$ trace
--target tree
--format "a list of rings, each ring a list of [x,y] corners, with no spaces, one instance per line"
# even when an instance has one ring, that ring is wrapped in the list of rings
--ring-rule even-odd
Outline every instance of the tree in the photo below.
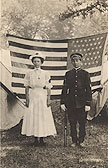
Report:
[[[56,4],[54,0],[35,0],[37,1],[31,0],[26,0],[26,4],[24,0],[2,0],[2,12],[1,16],[2,20],[1,25],[2,23],[1,29],[2,45],[6,44],[6,35],[7,33],[27,38],[44,39],[64,39],[76,37],[84,36],[97,33],[104,32],[108,29],[108,25],[107,18],[108,20],[107,11],[107,6],[105,6],[106,3],[107,5],[107,1],[105,0],[105,4],[101,1],[93,0],[88,2],[88,0],[56,0]],[[104,9],[104,12],[97,10],[98,6],[95,4],[99,1],[102,5],[104,4],[104,8],[101,8],[101,10]],[[94,3],[95,8],[92,8],[91,13],[88,7],[90,7],[90,6],[92,2],[92,7]],[[63,18],[65,17],[63,16],[69,16],[67,17]],[[85,26],[87,27],[85,30]]]
[[[89,1],[85,0],[75,0],[74,2],[67,6],[67,10],[63,11],[65,12],[60,13],[59,17],[60,21],[64,21],[64,20],[69,18],[72,17],[72,18],[81,16],[81,14],[83,18],[85,18],[89,15],[92,16],[95,12],[100,11],[98,12],[103,13],[107,11],[108,11],[108,1],[106,0],[93,0]]]

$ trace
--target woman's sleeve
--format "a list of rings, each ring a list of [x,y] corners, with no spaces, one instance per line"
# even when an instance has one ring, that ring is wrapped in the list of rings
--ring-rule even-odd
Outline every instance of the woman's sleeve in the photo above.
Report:
[[[51,89],[52,88],[51,79],[51,78],[48,72],[47,71],[45,78],[46,88]]]
[[[25,86],[30,86],[30,74],[28,72],[25,76],[24,81],[24,86],[27,87]]]

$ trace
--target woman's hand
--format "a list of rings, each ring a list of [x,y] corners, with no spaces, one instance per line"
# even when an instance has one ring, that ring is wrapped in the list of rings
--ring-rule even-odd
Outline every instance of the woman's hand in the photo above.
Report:
[[[26,107],[29,107],[29,98],[26,98]]]
[[[47,96],[47,107],[51,106],[51,102],[50,97]]]
[[[26,107],[29,107],[29,87],[28,85],[25,89],[26,99]]]

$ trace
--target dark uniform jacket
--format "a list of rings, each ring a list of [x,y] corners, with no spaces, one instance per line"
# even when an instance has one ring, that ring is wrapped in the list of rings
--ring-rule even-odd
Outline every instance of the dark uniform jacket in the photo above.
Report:
[[[66,107],[69,108],[67,107],[74,108],[72,107],[76,108],[80,108],[85,106],[86,105],[90,105],[90,104],[92,97],[91,88],[91,84],[90,77],[88,72],[84,70],[79,68],[77,71],[74,67],[73,69],[67,72],[66,71],[65,78],[62,91],[61,98],[61,104],[65,104]]]

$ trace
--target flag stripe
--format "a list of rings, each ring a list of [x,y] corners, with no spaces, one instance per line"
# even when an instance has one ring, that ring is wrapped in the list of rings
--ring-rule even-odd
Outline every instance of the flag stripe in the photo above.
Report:
[[[60,82],[58,85],[54,84],[52,88],[52,90],[57,89],[62,89],[63,84],[63,80],[60,85]],[[16,87],[25,88],[23,83],[16,83],[12,82],[12,87]],[[100,81],[101,80],[92,82],[92,86],[100,85]],[[56,82],[55,81],[55,83],[56,83]]]
[[[22,48],[30,50],[42,51],[55,52],[67,52],[67,48],[49,48],[36,46],[32,46],[19,43],[13,42],[14,41],[9,41],[9,44],[14,47]]]
[[[65,61],[59,61],[55,59],[55,61],[50,60],[52,61],[45,60],[47,61],[44,61],[44,62],[42,66],[67,66],[67,62]],[[26,65],[32,65],[34,64],[30,61],[32,60],[20,58],[14,57],[12,55],[11,60],[12,62],[19,63],[23,62],[23,64],[26,64],[24,65],[28,64]]]
[[[31,55],[35,52],[37,51],[27,49],[21,48],[10,46],[9,48],[12,54],[12,52],[15,52],[25,54],[27,55]],[[67,52],[52,52],[54,51],[51,52],[41,51],[42,55],[50,57],[52,56],[53,57],[67,57]]]
[[[57,78],[54,78],[54,76],[53,76],[53,80],[51,76],[51,83],[52,83],[52,85],[62,85],[63,84],[63,79],[60,79],[60,77],[58,77],[58,79]],[[12,80],[14,83],[24,83],[24,78],[17,78],[15,77],[13,78],[13,80]],[[101,75],[98,76],[95,76],[95,77],[91,77],[91,82],[96,82],[96,81],[100,81],[101,80]],[[59,79],[59,80],[58,80]]]
[[[8,34],[6,36],[8,40],[9,41],[15,41],[15,39],[20,40],[21,43],[23,43],[22,40],[24,40],[30,44],[32,43],[30,42],[36,42],[34,43],[38,42],[38,44],[43,42],[52,43],[53,46],[53,42],[55,46],[56,43],[60,43],[58,44],[63,43],[68,43],[68,39],[58,40],[48,40],[50,39],[46,40],[32,39],[22,37]],[[10,39],[11,39],[12,40],[10,40]],[[44,46],[44,43],[43,44]]]
[[[52,96],[56,95],[60,95],[61,94],[62,86],[63,85],[59,86],[56,86],[55,84],[54,88],[51,89],[51,94]],[[17,94],[18,96],[19,93],[24,94],[25,94],[25,88],[19,87],[11,87],[13,88],[13,92]],[[94,85],[93,87],[92,85],[92,90],[93,90],[100,87],[100,84],[99,83],[101,82],[97,81]]]
[[[40,67],[44,70],[66,70],[67,68],[67,66],[42,66]],[[23,68],[33,69],[34,67],[34,66],[32,63],[31,65],[20,63],[15,62],[11,61],[11,65],[17,67],[22,67],[20,68],[24,67]]]
[[[45,61],[67,61],[67,56],[65,57],[51,57],[53,56],[50,57],[46,56]],[[25,60],[29,59],[30,55],[26,54],[18,53],[14,52],[10,52],[11,54],[11,56],[20,58],[27,59]]]

